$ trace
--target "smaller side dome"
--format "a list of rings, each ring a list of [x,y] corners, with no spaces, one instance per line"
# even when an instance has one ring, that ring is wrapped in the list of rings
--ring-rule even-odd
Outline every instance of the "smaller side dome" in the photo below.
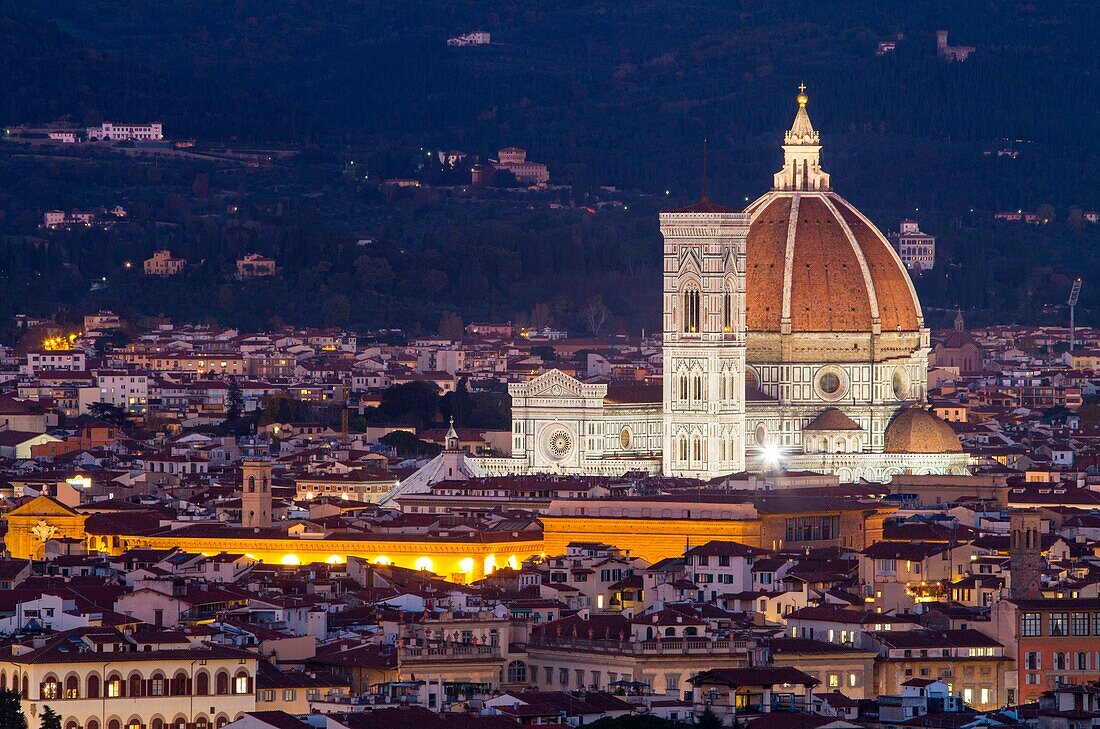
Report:
[[[959,453],[963,452],[959,439],[949,424],[928,411],[916,406],[900,411],[892,420],[886,429],[884,449],[886,453],[936,454],[943,453]]]
[[[854,430],[862,430],[861,426],[853,420],[846,414],[834,407],[830,407],[820,413],[808,424],[802,429],[805,431],[831,431]]]

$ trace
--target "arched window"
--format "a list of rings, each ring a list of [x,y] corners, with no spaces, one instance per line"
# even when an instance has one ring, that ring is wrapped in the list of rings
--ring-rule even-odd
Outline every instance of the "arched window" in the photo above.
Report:
[[[701,374],[697,373],[693,376],[693,397],[695,401],[702,401],[704,396],[703,389],[703,379]]]
[[[29,699],[29,678],[28,674],[24,674],[22,678],[22,689],[21,694],[24,699]]]
[[[186,674],[180,672],[175,675],[172,682],[172,695],[186,695],[188,692],[188,680]]]
[[[689,392],[688,379],[686,374],[681,374],[679,380],[680,385],[679,390],[679,395],[680,399],[685,401],[689,399]]]
[[[256,481],[254,476],[248,476],[248,492],[255,492],[255,487]]]
[[[698,632],[696,627],[691,626],[684,629],[684,637],[693,637],[697,636]]]
[[[233,694],[244,695],[252,694],[251,685],[251,680],[247,671],[239,670],[234,679]]]
[[[60,683],[55,676],[50,676],[40,684],[40,700],[55,700],[59,698],[61,693]]]
[[[133,697],[140,697],[144,695],[144,683],[140,674],[135,673],[129,677],[128,696]]]
[[[680,436],[679,443],[680,461],[685,463],[688,459],[688,447],[687,440],[686,436]]]
[[[210,685],[209,674],[205,671],[200,671],[195,678],[195,694],[202,696],[209,695],[210,691]]]
[[[87,698],[99,698],[100,694],[100,679],[98,675],[92,674],[87,679]]]
[[[727,400],[727,373],[724,369],[720,377],[720,385],[719,396],[721,401]]]
[[[79,698],[79,687],[80,681],[78,676],[74,675],[69,675],[65,681],[65,699],[74,699]]]
[[[268,480],[266,476],[261,479],[261,492],[267,493],[268,489]]]
[[[121,725],[118,719],[111,719],[107,725],[108,729],[121,729]]]
[[[86,725],[86,729],[100,729],[100,723],[95,719],[89,719]]]
[[[700,291],[696,285],[690,284],[684,291],[682,295],[683,305],[683,312],[682,316],[683,326],[682,328],[684,333],[696,333],[700,331]]]
[[[694,451],[693,455],[696,462],[700,462],[703,460],[702,449],[702,440],[697,434],[694,439]]]
[[[724,333],[731,333],[733,330],[733,289],[732,282],[726,281],[723,287],[722,316],[722,329]]]
[[[224,671],[219,671],[216,676],[216,695],[225,695],[229,693],[229,677],[228,673]]]
[[[507,665],[507,677],[509,683],[525,683],[527,680],[527,666],[521,661],[513,661]]]
[[[150,729],[164,729],[164,722],[161,718],[157,717],[157,718],[152,719]]]
[[[675,627],[667,627],[664,632],[664,637],[675,637]]]

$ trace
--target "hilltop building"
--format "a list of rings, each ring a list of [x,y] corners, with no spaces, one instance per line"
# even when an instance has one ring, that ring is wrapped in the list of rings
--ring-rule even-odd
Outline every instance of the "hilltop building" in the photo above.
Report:
[[[493,164],[493,168],[499,170],[505,170],[513,174],[519,183],[529,186],[545,186],[549,180],[549,173],[546,164],[528,161],[526,150],[515,147],[508,147],[498,151],[498,160]]]
[[[245,255],[243,258],[236,261],[237,279],[244,279],[274,276],[276,272],[276,260],[263,256],[259,254],[251,253]]]
[[[96,127],[88,127],[86,133],[89,141],[123,141],[128,140],[159,141],[163,140],[163,125],[159,121],[146,124],[117,124],[110,122],[104,122]]]
[[[935,237],[921,231],[916,220],[906,219],[901,222],[898,233],[893,233],[890,237],[903,263],[907,269],[920,271],[931,270],[935,264],[936,242]]]
[[[950,61],[965,61],[975,50],[975,46],[961,45],[949,45],[948,38],[949,31],[945,30],[937,30],[936,34],[937,38],[937,53],[940,57]]]
[[[169,276],[179,274],[186,265],[186,259],[181,259],[173,258],[170,250],[157,250],[150,259],[145,259],[143,264],[144,274],[149,275]]]
[[[453,47],[463,47],[485,45],[491,44],[491,34],[487,31],[474,31],[448,39],[447,45]]]

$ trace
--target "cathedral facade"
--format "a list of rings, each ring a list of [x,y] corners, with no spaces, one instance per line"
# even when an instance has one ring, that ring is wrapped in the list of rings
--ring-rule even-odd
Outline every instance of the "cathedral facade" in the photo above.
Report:
[[[616,476],[632,470],[706,479],[746,470],[788,469],[835,473],[843,480],[887,481],[896,473],[965,474],[968,460],[951,428],[924,408],[930,342],[921,307],[905,267],[878,228],[834,190],[820,162],[821,142],[807,115],[807,96],[800,92],[794,123],[783,139],[784,167],[775,174],[772,189],[740,212],[706,200],[659,216],[663,242],[663,375],[661,389],[585,383],[556,370],[508,388],[512,398],[512,458],[478,460],[485,473],[541,472]]]

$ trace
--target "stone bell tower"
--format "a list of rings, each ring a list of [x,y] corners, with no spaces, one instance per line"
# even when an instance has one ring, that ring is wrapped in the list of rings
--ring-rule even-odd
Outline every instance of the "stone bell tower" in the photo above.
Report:
[[[663,274],[663,412],[662,432],[663,474],[707,479],[745,469],[745,370],[746,341],[745,296],[746,240],[750,216],[710,202],[705,196],[700,202],[683,209],[660,214],[660,228],[664,241]]]
[[[272,507],[271,484],[272,465],[269,461],[255,460],[245,460],[242,466],[242,488],[241,495],[242,503],[241,522],[242,526],[250,528],[268,527],[272,526]]]
[[[1041,517],[1036,511],[1018,511],[1010,515],[1010,598],[1015,599],[1033,599],[1041,597]]]

